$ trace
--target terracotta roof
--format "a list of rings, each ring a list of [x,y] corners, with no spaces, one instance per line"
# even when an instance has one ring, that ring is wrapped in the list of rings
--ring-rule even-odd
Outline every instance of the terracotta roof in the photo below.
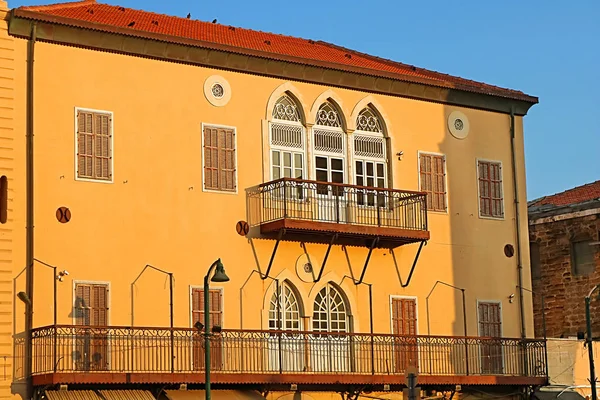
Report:
[[[546,205],[555,206],[565,206],[578,204],[586,202],[600,199],[600,179],[598,181],[570,189],[566,191],[531,201],[528,205],[530,207],[537,207]]]
[[[391,74],[395,79],[457,89],[537,103],[538,99],[523,92],[499,87],[444,74],[369,55],[321,41],[316,41],[235,27],[191,19],[172,16],[98,3],[94,0],[84,0],[75,2],[38,6],[24,6],[16,9],[16,15],[20,17],[89,28],[92,23],[95,30],[113,32],[112,28],[124,28],[126,33],[133,36],[143,36],[147,34],[165,35],[164,41],[168,41],[168,37],[189,39],[228,47],[239,53],[252,52],[266,58],[279,59],[283,57],[292,57],[305,64],[326,63],[335,69],[359,68],[367,74],[377,75],[382,73]]]

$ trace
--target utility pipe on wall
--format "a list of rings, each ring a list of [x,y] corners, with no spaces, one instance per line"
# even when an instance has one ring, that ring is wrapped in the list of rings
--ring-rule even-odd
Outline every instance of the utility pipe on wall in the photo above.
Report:
[[[33,140],[34,132],[34,120],[33,116],[34,108],[34,54],[37,30],[37,25],[34,21],[31,26],[31,32],[28,44],[27,69],[26,122],[26,229],[26,294],[30,300],[26,305],[25,332],[25,361],[24,370],[26,381],[26,399],[31,399],[33,395],[33,390],[31,378],[32,368],[32,342],[34,287],[34,272],[33,268],[34,260],[34,161],[34,144]]]
[[[518,191],[518,182],[516,168],[515,141],[515,124],[514,107],[511,107],[510,116],[511,153],[512,172],[514,196],[515,215],[516,223],[517,260],[519,295],[520,314],[521,324],[521,337],[526,338],[526,332],[524,308],[523,276],[523,274],[521,243],[520,218],[519,207],[520,207]]]

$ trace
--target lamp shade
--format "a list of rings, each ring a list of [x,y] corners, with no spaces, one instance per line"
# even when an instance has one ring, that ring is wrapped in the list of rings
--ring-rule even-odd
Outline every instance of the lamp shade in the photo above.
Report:
[[[226,275],[222,262],[219,260],[217,264],[215,273],[211,279],[212,282],[227,282],[231,279]]]

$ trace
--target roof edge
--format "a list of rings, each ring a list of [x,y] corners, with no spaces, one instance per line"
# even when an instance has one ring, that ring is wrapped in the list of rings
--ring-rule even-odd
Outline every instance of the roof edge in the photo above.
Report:
[[[402,82],[420,84],[427,86],[478,94],[506,100],[513,100],[529,104],[521,115],[525,115],[530,107],[540,102],[538,97],[525,94],[510,95],[510,93],[501,94],[497,93],[492,93],[484,88],[479,88],[461,84],[454,84],[436,79],[418,77],[335,63],[262,51],[258,50],[243,48],[212,42],[126,28],[52,15],[37,11],[19,8],[13,8],[11,12],[11,19],[18,18],[77,28],[118,35],[139,38],[208,49],[274,60],[347,72],[351,72],[363,75],[386,78]],[[95,3],[95,0],[84,0],[79,2],[65,3],[78,5]],[[61,43],[60,39],[53,42]],[[512,90],[510,89],[498,88],[504,90]],[[15,34],[17,36],[27,36]]]

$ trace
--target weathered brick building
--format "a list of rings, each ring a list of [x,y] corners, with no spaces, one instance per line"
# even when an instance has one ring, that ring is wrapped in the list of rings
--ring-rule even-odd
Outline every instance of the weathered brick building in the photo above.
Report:
[[[600,180],[560,193],[532,201],[528,204],[532,278],[536,336],[543,336],[541,295],[545,297],[546,324],[548,337],[565,337],[576,336],[578,332],[585,332],[585,313],[584,298],[594,286],[600,284]],[[594,300],[591,306],[594,336],[600,335],[600,300]]]

